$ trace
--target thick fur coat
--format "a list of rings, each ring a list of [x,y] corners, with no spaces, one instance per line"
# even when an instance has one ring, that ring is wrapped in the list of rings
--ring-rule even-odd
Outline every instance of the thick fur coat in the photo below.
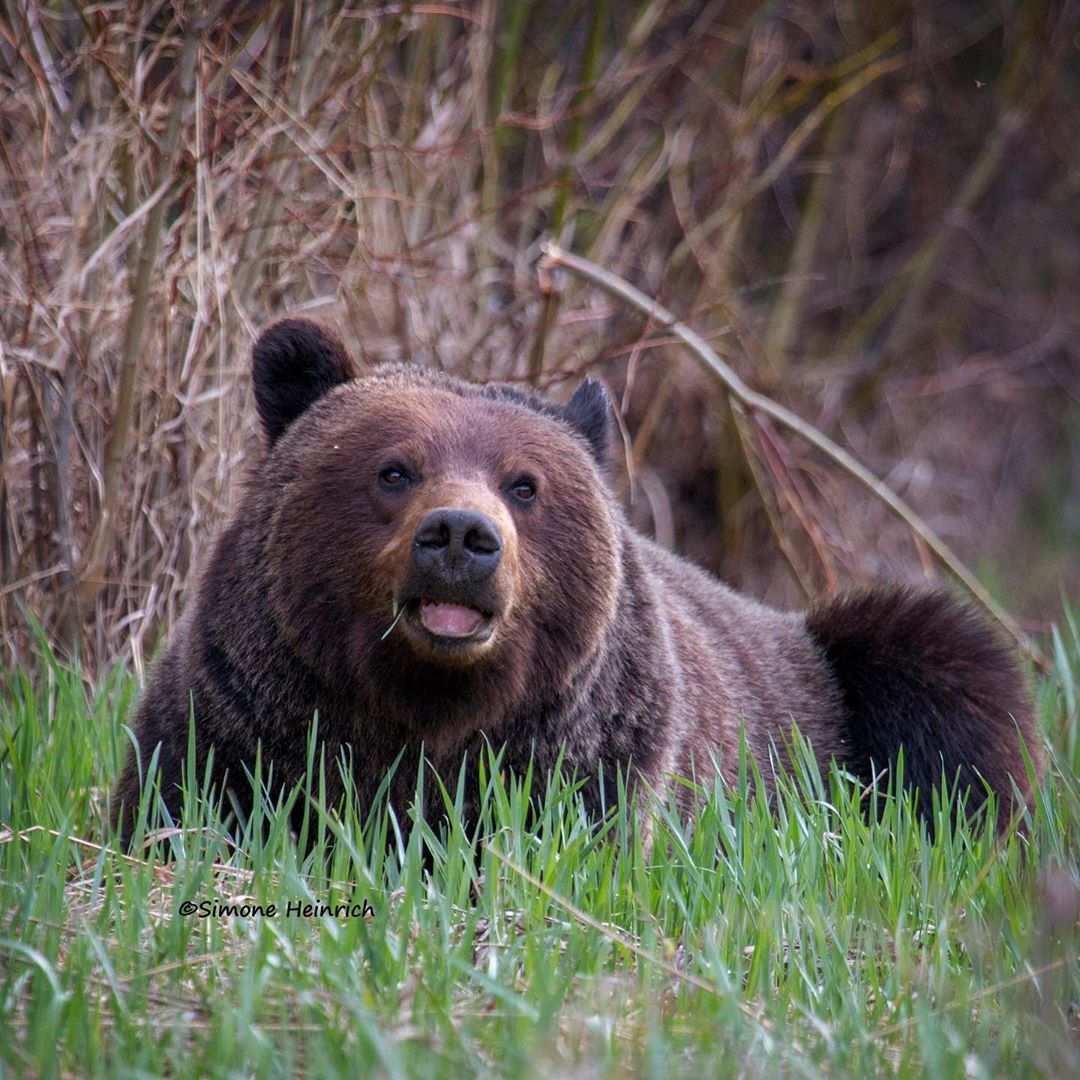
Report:
[[[807,613],[779,613],[744,597],[630,529],[605,479],[612,409],[602,386],[587,380],[564,408],[508,386],[476,386],[420,367],[386,366],[358,378],[341,344],[317,324],[293,318],[268,328],[254,348],[253,381],[266,446],[148,685],[134,725],[140,753],[131,757],[113,794],[113,813],[129,839],[146,767],[158,745],[162,797],[178,819],[191,709],[200,769],[212,746],[214,778],[246,806],[257,748],[283,785],[304,778],[309,725],[316,710],[328,760],[347,747],[358,796],[368,801],[400,756],[392,796],[402,805],[414,791],[420,749],[440,775],[455,778],[463,758],[475,761],[487,743],[504,748],[506,767],[551,766],[562,750],[567,767],[611,781],[622,768],[662,793],[670,775],[699,776],[716,761],[733,778],[742,730],[767,785],[795,721],[824,767],[834,758],[866,781],[894,761],[903,745],[906,776],[925,806],[943,775],[971,786],[969,805],[982,802],[987,786],[997,794],[1003,825],[1013,809],[1013,790],[1030,795],[1019,739],[1039,761],[1029,693],[1015,654],[978,616],[942,593],[889,588],[829,601]],[[596,784],[585,791],[595,805],[603,794]]]

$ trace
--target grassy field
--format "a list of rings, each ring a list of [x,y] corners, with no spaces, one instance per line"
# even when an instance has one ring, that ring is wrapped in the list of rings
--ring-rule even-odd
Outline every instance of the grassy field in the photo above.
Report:
[[[1066,1076],[1080,1071],[1078,923],[1080,626],[1067,615],[1055,640],[1056,676],[1039,687],[1053,763],[1025,836],[996,837],[981,826],[952,828],[942,816],[932,842],[903,800],[888,800],[881,821],[865,823],[858,789],[843,776],[803,768],[772,811],[743,784],[713,788],[697,821],[685,827],[658,805],[651,852],[620,805],[600,830],[585,825],[573,785],[560,778],[491,776],[479,840],[462,828],[449,787],[447,829],[402,828],[384,808],[364,820],[348,805],[337,818],[311,799],[307,843],[298,849],[287,827],[289,803],[260,806],[239,846],[230,847],[204,807],[204,827],[173,833],[146,859],[125,857],[110,844],[103,802],[128,737],[121,724],[137,689],[133,676],[120,669],[91,687],[77,669],[49,660],[44,679],[7,674],[0,706],[0,1075],[187,1076],[623,1076],[795,1075]],[[303,903],[342,909],[296,912]]]

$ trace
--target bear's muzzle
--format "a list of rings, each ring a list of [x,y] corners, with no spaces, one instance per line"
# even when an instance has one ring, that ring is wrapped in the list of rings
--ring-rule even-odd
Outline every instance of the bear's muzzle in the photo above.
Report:
[[[425,514],[413,533],[408,572],[398,600],[402,607],[406,634],[428,657],[460,663],[476,656],[477,649],[489,644],[499,615],[504,605],[496,577],[505,551],[500,529],[491,517],[479,511],[441,506]]]

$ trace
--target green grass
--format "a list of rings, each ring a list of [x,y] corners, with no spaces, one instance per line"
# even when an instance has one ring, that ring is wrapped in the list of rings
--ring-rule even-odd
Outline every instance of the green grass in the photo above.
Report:
[[[650,850],[622,804],[600,829],[585,824],[575,786],[561,777],[507,777],[490,768],[480,839],[462,829],[453,777],[446,792],[449,826],[404,828],[382,807],[365,820],[350,806],[337,818],[309,799],[308,844],[297,848],[288,829],[289,801],[260,803],[240,845],[230,848],[207,806],[191,806],[198,828],[168,835],[146,860],[127,858],[109,842],[104,799],[128,740],[121,723],[136,692],[132,675],[119,670],[90,687],[78,670],[48,657],[41,679],[8,673],[0,706],[0,1074],[123,1076],[624,1076],[796,1075],[1063,1076],[1080,1072],[1078,927],[1080,627],[1067,615],[1054,646],[1059,670],[1039,693],[1053,763],[1024,835],[999,840],[980,824],[951,827],[945,812],[932,842],[904,799],[888,799],[881,821],[865,822],[856,786],[836,771],[824,778],[804,762],[772,811],[747,785],[714,786],[691,826],[657,805]],[[274,915],[181,915],[182,904],[277,904]],[[370,912],[305,916],[284,913],[289,902],[369,904]]]

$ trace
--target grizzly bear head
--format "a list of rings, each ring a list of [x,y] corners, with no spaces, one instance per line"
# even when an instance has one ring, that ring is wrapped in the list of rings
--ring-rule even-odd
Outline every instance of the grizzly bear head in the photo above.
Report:
[[[413,700],[411,722],[424,725],[460,710],[487,710],[487,722],[530,701],[547,702],[564,692],[598,653],[615,616],[621,569],[622,519],[604,478],[611,422],[611,404],[601,383],[587,379],[563,408],[507,385],[471,385],[441,372],[417,366],[385,365],[358,377],[340,341],[307,319],[287,319],[265,330],[254,348],[253,384],[268,449],[255,477],[257,531],[268,594],[279,632],[300,659],[334,685],[381,696],[396,705]]]

